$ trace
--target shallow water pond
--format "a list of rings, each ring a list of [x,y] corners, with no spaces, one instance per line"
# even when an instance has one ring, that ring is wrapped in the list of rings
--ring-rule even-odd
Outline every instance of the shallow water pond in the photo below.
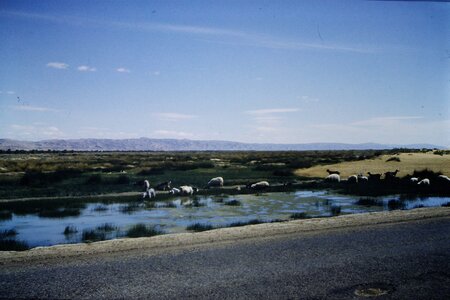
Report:
[[[294,213],[304,213],[309,217],[316,217],[329,216],[333,214],[346,214],[370,212],[392,209],[410,209],[423,206],[438,206],[450,202],[450,197],[429,197],[409,199],[403,199],[398,196],[377,197],[358,202],[362,197],[335,194],[327,191],[298,191],[286,193],[264,193],[253,195],[213,196],[180,197],[165,201],[122,203],[112,203],[108,204],[95,202],[76,205],[71,204],[71,208],[61,208],[49,210],[42,208],[31,211],[1,211],[4,217],[0,218],[0,231],[4,234],[10,230],[14,230],[15,234],[14,239],[24,241],[31,247],[70,243],[77,243],[83,241],[83,232],[90,231],[102,232],[102,239],[109,239],[126,236],[127,231],[134,225],[140,223],[151,225],[165,233],[187,232],[186,227],[196,223],[209,224],[215,227],[225,227],[236,222],[244,222],[257,219],[268,222],[275,220],[289,220]]]

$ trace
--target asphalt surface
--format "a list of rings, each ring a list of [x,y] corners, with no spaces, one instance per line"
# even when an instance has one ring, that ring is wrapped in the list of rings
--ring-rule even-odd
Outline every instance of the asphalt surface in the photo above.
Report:
[[[49,259],[24,263],[13,263],[0,266],[0,298],[134,298],[157,299],[163,298],[178,299],[234,299],[238,298],[269,299],[358,299],[365,295],[379,295],[376,299],[450,299],[450,217],[405,222],[295,234],[277,238],[249,239],[237,242],[195,246],[171,250],[164,253],[153,253],[149,251],[132,251],[110,255],[94,256],[53,260]]]

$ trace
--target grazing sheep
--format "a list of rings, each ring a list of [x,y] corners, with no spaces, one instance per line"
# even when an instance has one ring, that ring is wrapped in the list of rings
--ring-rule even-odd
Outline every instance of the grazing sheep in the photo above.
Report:
[[[356,175],[352,175],[348,177],[347,182],[350,183],[357,183],[358,181],[358,176]]]
[[[369,178],[368,178],[369,180],[378,181],[381,179],[381,175],[383,174],[373,174],[370,172],[368,172]]]
[[[193,195],[194,191],[198,190],[197,189],[190,186],[180,186],[180,193],[183,195]]]
[[[396,170],[392,172],[388,171],[390,172],[385,172],[384,175],[385,175],[385,179],[390,179],[395,178],[397,174],[399,171],[397,168]]]
[[[444,175],[439,175],[438,178],[439,181],[444,182],[450,183],[450,178],[448,176]]]
[[[150,187],[150,184],[148,180],[144,180],[144,188],[146,192]]]
[[[366,176],[361,175],[363,174],[358,174],[358,182],[363,183],[369,182],[368,181],[368,177]]]
[[[208,183],[207,186],[209,187],[213,187],[217,186],[222,187],[224,183],[224,181],[223,177],[214,177],[216,178],[212,178]]]
[[[171,181],[167,181],[168,182],[159,183],[155,188],[156,190],[167,191],[165,190],[170,190],[171,188]]]
[[[338,171],[334,171],[327,169],[326,171],[330,174],[328,175],[335,174],[340,175],[340,172]]]
[[[419,178],[415,177],[411,177],[410,180],[411,183],[416,184],[419,182]]]
[[[263,189],[268,187],[271,185],[266,181],[259,181],[261,182],[257,182],[250,185],[250,188],[253,189]]]
[[[430,180],[428,178],[424,178],[426,179],[423,179],[417,183],[418,185],[429,186],[430,186]]]
[[[180,194],[181,190],[180,192],[180,189],[176,188],[172,188],[169,192],[169,194],[174,195]]]
[[[157,197],[156,196],[156,192],[153,188],[149,188],[145,193],[144,191],[143,198],[144,200],[146,197],[147,195],[149,199]]]
[[[325,179],[326,181],[335,182],[340,182],[340,175],[338,174],[332,174],[328,175]]]

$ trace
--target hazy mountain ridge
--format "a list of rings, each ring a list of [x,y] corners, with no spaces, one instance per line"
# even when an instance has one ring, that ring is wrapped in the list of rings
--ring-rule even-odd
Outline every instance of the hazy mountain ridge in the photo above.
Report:
[[[88,151],[186,151],[190,150],[197,151],[216,151],[220,150],[229,151],[284,151],[291,150],[295,151],[306,150],[350,150],[373,149],[412,148],[445,148],[439,146],[427,144],[397,145],[370,143],[355,144],[337,143],[315,143],[293,144],[253,143],[244,143],[228,141],[210,141],[179,139],[161,139],[139,138],[137,139],[59,139],[36,141],[23,141],[7,139],[0,139],[0,150],[65,150]]]

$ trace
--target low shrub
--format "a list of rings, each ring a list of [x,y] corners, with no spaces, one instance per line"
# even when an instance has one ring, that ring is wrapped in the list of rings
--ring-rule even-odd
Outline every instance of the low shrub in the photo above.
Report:
[[[224,205],[233,206],[240,206],[241,204],[242,203],[238,200],[234,199],[232,200],[231,200],[224,202]]]
[[[273,176],[283,177],[292,176],[293,174],[292,175],[292,170],[286,169],[282,169],[280,170],[276,170],[272,172]]]
[[[437,179],[439,175],[443,175],[442,174],[441,172],[435,172],[431,170],[427,169],[424,169],[420,170],[414,170],[412,177],[415,177],[423,179],[423,178],[427,178],[431,180]]]
[[[395,157],[391,157],[386,160],[386,162],[391,162],[391,161],[395,162],[399,162],[402,160],[398,157],[394,156]]]
[[[116,183],[119,184],[128,184],[130,183],[130,179],[129,176],[125,175],[120,175],[117,179]]]
[[[108,210],[108,207],[105,205],[100,204],[93,208],[93,211],[98,212],[100,212]]]
[[[96,226],[96,230],[104,232],[109,232],[114,231],[118,229],[117,227],[110,223],[105,223],[101,225],[97,227]]]
[[[258,219],[251,219],[253,220],[246,221],[242,221],[234,222],[228,225],[230,227],[237,227],[249,225],[253,225],[258,224],[265,223],[265,222]]]
[[[127,213],[129,214],[134,212],[140,209],[140,204],[136,202],[135,202],[124,205],[123,205],[119,207],[119,211],[123,213]]]
[[[30,249],[30,248],[26,242],[12,239],[0,239],[0,251],[24,251]]]
[[[304,212],[297,212],[299,213],[295,213],[291,214],[290,218],[293,219],[306,219],[311,217],[309,216]]]
[[[8,220],[12,219],[12,213],[9,211],[0,211],[0,220]]]
[[[101,241],[106,239],[106,235],[105,232],[101,232],[96,230],[88,229],[82,231],[82,241],[85,242],[90,242]]]
[[[99,174],[93,174],[87,178],[85,183],[89,185],[92,185],[101,184],[103,180],[102,176]]]
[[[400,209],[404,208],[404,203],[400,200],[393,199],[388,201],[388,208],[391,210]]]
[[[331,213],[332,216],[336,216],[340,215],[341,211],[341,206],[336,205],[332,205],[330,209]]]
[[[80,209],[76,208],[67,208],[63,209],[44,209],[40,211],[39,210],[38,216],[42,218],[59,218],[72,217],[79,216],[81,213]]]
[[[126,236],[129,237],[135,238],[136,237],[148,237],[158,235],[164,233],[162,231],[157,229],[156,226],[151,226],[140,223],[135,225],[134,225],[126,232]]]
[[[0,239],[2,239],[12,237],[17,235],[17,231],[14,229],[10,229],[8,230],[1,230],[0,233]]]
[[[356,205],[371,206],[383,206],[383,202],[377,199],[373,198],[361,198],[355,202]]]
[[[144,169],[139,172],[138,171],[138,175],[163,175],[164,173],[164,168],[156,167],[151,167],[153,168]]]
[[[199,232],[204,231],[211,230],[215,228],[210,224],[196,223],[195,223],[186,227],[187,230]]]
[[[77,228],[74,226],[66,226],[64,231],[63,234],[65,235],[69,235],[74,234],[78,232]]]

